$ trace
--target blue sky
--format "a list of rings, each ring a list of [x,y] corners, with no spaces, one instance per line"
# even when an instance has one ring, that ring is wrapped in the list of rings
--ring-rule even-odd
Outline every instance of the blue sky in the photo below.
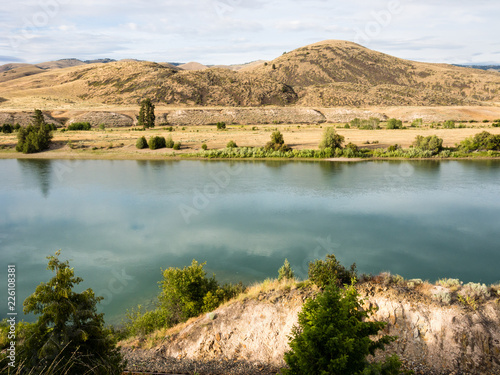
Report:
[[[81,59],[110,58],[117,59],[130,58],[162,62],[183,62],[196,61],[206,64],[238,64],[260,59],[270,60],[279,56],[284,52],[326,39],[339,39],[357,42],[369,48],[403,58],[420,61],[455,63],[500,63],[500,40],[497,29],[500,7],[496,1],[432,0],[355,0],[348,1],[326,0],[147,0],[130,0],[123,2],[108,0],[18,0],[3,3],[0,18],[0,64],[15,62],[34,63],[72,57]]]

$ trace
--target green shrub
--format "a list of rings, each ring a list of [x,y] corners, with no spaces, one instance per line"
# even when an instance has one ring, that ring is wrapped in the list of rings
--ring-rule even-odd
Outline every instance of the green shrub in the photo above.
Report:
[[[35,110],[33,117],[33,123],[25,128],[19,128],[18,135],[18,142],[16,146],[16,151],[26,153],[24,154],[40,152],[49,148],[52,138],[51,128],[45,123],[43,115],[40,110]]]
[[[14,130],[13,126],[10,124],[3,124],[0,128],[1,132],[5,134],[9,134],[13,132]]]
[[[394,118],[392,118],[387,121],[387,129],[402,129],[403,127],[403,125],[402,121]]]
[[[271,142],[275,144],[283,145],[285,143],[284,140],[282,133],[279,131],[274,131],[271,136]]]
[[[88,122],[76,122],[71,124],[70,123],[67,127],[67,130],[72,131],[87,131],[92,129],[91,124]]]
[[[338,148],[342,148],[343,143],[345,138],[342,136],[336,133],[335,129],[332,127],[327,127],[323,133],[321,143],[320,141],[319,148],[322,149],[329,148],[333,150],[337,149]]]
[[[154,137],[151,137],[148,143],[149,148],[152,150],[154,150],[167,147],[166,146],[166,141],[164,137],[156,136],[152,136]]]
[[[106,126],[104,123],[100,123],[102,124],[99,124],[99,129],[101,130],[105,130]]]
[[[376,309],[363,307],[360,301],[360,297],[353,285],[342,290],[336,284],[331,284],[314,299],[309,299],[304,305],[298,317],[298,326],[294,326],[289,342],[290,350],[285,354],[284,359],[289,368],[283,369],[282,373],[288,375],[349,374],[400,374],[401,363],[396,356],[390,357],[383,363],[370,364],[366,358],[370,355],[374,355],[377,349],[382,349],[397,338],[385,335],[372,340],[388,323],[367,320]],[[385,372],[379,372],[383,368]]]
[[[175,143],[173,140],[171,135],[169,135],[166,140],[165,143],[165,147],[168,148],[173,148]]]
[[[352,264],[349,270],[348,270],[342,265],[340,263],[333,254],[327,254],[325,261],[321,260],[317,260],[309,263],[308,275],[311,282],[317,285],[318,287],[323,288],[331,284],[335,284],[339,285],[350,284],[353,279],[356,279],[357,275],[356,270],[356,263]]]
[[[206,151],[208,148],[207,144],[205,143],[203,143],[201,147],[202,147],[202,149]]]
[[[436,154],[440,152],[443,148],[443,139],[440,138],[435,135],[425,137],[418,135],[420,136],[417,136],[413,144],[416,148],[418,148],[422,150],[426,150],[431,151]]]
[[[450,288],[456,288],[462,285],[462,282],[458,279],[447,278],[443,279],[439,279],[437,283],[441,286],[443,287]]]
[[[172,148],[175,150],[180,150],[181,148],[181,142],[178,142],[174,143],[174,144]]]
[[[454,120],[448,120],[444,122],[443,127],[447,129],[454,129],[456,126],[456,124]]]
[[[144,149],[149,147],[147,141],[145,137],[144,136],[140,138],[136,141],[136,148],[139,149]]]
[[[238,147],[236,143],[232,140],[231,140],[227,143],[226,148],[232,149],[230,148],[236,148]]]
[[[138,305],[137,309],[127,310],[125,315],[126,319],[124,323],[124,328],[126,332],[126,336],[138,336],[143,337],[150,333],[162,328],[168,327],[168,320],[164,312],[159,308],[149,311],[144,311],[143,306]]]
[[[23,366],[24,373],[37,374],[45,373],[47,366],[52,366],[50,374],[82,374],[86,373],[101,374],[121,374],[124,369],[120,352],[110,334],[109,330],[104,327],[103,313],[97,313],[97,305],[103,297],[96,297],[91,288],[78,293],[74,292],[73,288],[84,280],[74,275],[74,269],[69,267],[68,261],[63,262],[58,259],[60,252],[56,252],[55,256],[48,257],[48,269],[56,274],[46,283],[41,283],[36,289],[24,302],[24,313],[38,315],[37,321],[28,327],[23,341],[19,343],[16,360]]]
[[[295,278],[293,270],[292,271],[291,266],[287,259],[286,258],[283,265],[278,271],[278,281],[282,281],[284,279],[289,279],[291,280]]]
[[[411,125],[413,127],[419,127],[423,125],[423,120],[422,118],[418,118],[414,120]]]
[[[226,123],[224,122],[218,122],[217,125],[216,124],[218,130],[222,130],[226,129]]]
[[[459,148],[461,151],[468,152],[480,150],[489,150],[500,151],[500,135],[494,135],[488,132],[484,131],[481,133],[477,134],[473,137],[466,138],[465,140],[461,142]]]

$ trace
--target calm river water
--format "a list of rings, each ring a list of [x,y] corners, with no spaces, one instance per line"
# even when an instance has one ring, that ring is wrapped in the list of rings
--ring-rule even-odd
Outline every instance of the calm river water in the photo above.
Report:
[[[77,275],[85,279],[80,288],[91,287],[96,293],[105,297],[102,307],[108,321],[118,321],[126,309],[152,300],[157,293],[162,268],[188,266],[192,259],[207,263],[206,270],[222,281],[250,283],[277,276],[277,271],[287,257],[298,277],[307,278],[307,263],[333,252],[345,266],[356,261],[359,272],[376,273],[387,271],[409,278],[436,279],[450,277],[477,282],[492,283],[500,281],[500,161],[461,161],[365,162],[360,163],[255,161],[228,162],[180,161],[0,160],[0,235],[1,279],[5,281],[8,263],[17,265],[18,313],[23,301],[39,283],[50,278],[46,257],[61,248],[61,259],[69,259]],[[0,311],[6,317],[6,286],[2,293]]]

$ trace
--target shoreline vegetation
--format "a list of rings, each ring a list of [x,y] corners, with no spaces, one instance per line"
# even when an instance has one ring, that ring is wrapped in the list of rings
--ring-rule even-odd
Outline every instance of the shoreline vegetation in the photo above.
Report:
[[[204,335],[209,335],[206,329],[218,324],[226,325],[225,320],[240,319],[241,305],[248,307],[252,304],[273,305],[278,302],[289,310],[293,326],[298,327],[293,312],[301,308],[298,324],[305,328],[311,324],[326,324],[325,328],[343,319],[352,323],[373,325],[367,332],[374,335],[391,323],[390,318],[365,320],[377,311],[373,306],[361,308],[369,296],[374,296],[376,291],[390,300],[408,299],[411,305],[425,305],[438,309],[457,309],[462,314],[473,314],[485,312],[490,309],[498,310],[500,302],[500,284],[464,283],[457,279],[441,279],[433,283],[419,279],[406,280],[402,276],[383,273],[376,275],[358,274],[355,263],[346,269],[331,253],[323,260],[309,262],[308,279],[296,280],[291,264],[285,259],[283,266],[277,271],[277,279],[270,279],[248,286],[241,284],[220,284],[213,274],[210,278],[203,268],[205,264],[193,260],[190,266],[163,269],[158,275],[160,290],[154,309],[144,310],[141,306],[127,311],[126,317],[121,326],[105,327],[103,315],[97,313],[96,306],[102,300],[90,288],[81,293],[74,293],[71,288],[84,280],[75,276],[67,261],[59,261],[57,251],[55,256],[49,256],[49,268],[56,273],[48,283],[42,282],[24,304],[25,312],[35,311],[41,317],[34,323],[18,322],[15,327],[17,342],[15,372],[9,372],[7,362],[8,333],[12,331],[6,319],[0,323],[1,342],[0,373],[22,373],[22,369],[40,374],[52,374],[53,366],[59,369],[53,373],[79,374],[89,366],[77,359],[84,354],[94,368],[91,373],[106,374],[120,374],[124,369],[130,371],[186,371],[192,362],[189,358],[179,361],[166,359],[162,362],[145,360],[145,355],[177,347],[182,340],[187,340],[185,345],[199,345],[196,336],[191,344],[187,335],[180,333],[191,327],[197,332],[196,324],[203,324]],[[305,334],[303,330],[292,328],[292,336],[280,341],[278,353],[283,350],[285,357],[268,364],[270,368],[265,373],[275,373],[281,369],[288,374],[293,369],[302,368],[310,356],[309,345],[315,348],[325,342],[326,337]],[[426,362],[414,363],[409,352],[399,353],[400,357],[395,356],[395,346],[389,347],[390,358],[382,351],[368,362],[365,358],[369,351],[359,353],[359,346],[346,350],[344,354],[363,368],[382,365],[381,358],[396,369],[385,374],[401,374],[404,370],[415,370]],[[78,316],[78,322],[74,324],[70,304],[84,301],[88,304],[89,315]],[[368,339],[349,331],[348,325],[340,324],[343,334],[339,336],[363,341],[365,345],[372,345]],[[305,321],[304,311],[309,308],[317,309],[327,320]],[[234,360],[232,366],[247,367],[243,373],[263,373],[250,362]],[[208,360],[195,364],[210,373],[216,368],[220,374],[220,364]],[[106,343],[106,357],[90,345],[95,338]],[[54,315],[54,306],[68,304],[67,314]],[[384,345],[397,340],[396,336],[387,336],[384,330]],[[48,340],[53,347],[48,351],[43,340]],[[236,305],[237,317],[228,313]],[[209,350],[221,351],[213,344]],[[373,342],[373,348],[384,349]],[[220,341],[224,333],[217,333]],[[78,330],[78,335],[67,334]],[[255,350],[248,341],[249,350]],[[36,358],[29,354],[37,352]],[[58,330],[66,333],[59,336]]]

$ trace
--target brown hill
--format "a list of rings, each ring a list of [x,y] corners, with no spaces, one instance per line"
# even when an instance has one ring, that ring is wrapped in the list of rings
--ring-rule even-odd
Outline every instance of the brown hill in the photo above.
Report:
[[[208,67],[202,64],[195,62],[190,62],[188,63],[179,65],[178,67],[181,69],[186,70],[203,70],[208,69]]]
[[[327,40],[292,51],[253,71],[294,87],[300,99],[298,104],[319,106],[358,105],[455,105],[476,104],[480,102],[500,102],[500,74],[444,64],[435,64],[415,62],[401,59],[368,49],[357,44],[345,41]]]
[[[150,97],[158,104],[225,106],[298,105],[308,107],[354,106],[378,106],[495,105],[500,101],[500,73],[440,64],[420,63],[401,59],[370,50],[354,43],[339,41],[324,41],[292,51],[270,62],[235,71],[228,69],[209,68],[195,63],[185,64],[183,71],[166,65],[142,61],[126,60],[104,64],[89,64],[45,71],[34,76],[27,76],[29,72],[8,81],[0,79],[0,91],[7,100],[2,106],[33,107],[33,103],[49,105],[114,104],[136,104],[146,97]],[[0,74],[5,75],[22,68],[16,68]]]

